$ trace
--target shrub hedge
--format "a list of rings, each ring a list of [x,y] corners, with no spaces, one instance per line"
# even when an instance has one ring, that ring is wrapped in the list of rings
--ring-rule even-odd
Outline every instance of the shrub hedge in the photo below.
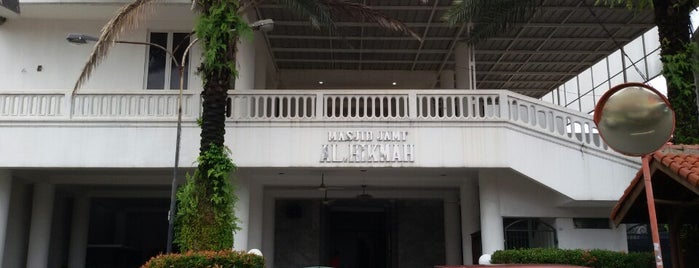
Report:
[[[575,249],[552,249],[535,248],[531,249],[520,249],[496,251],[491,257],[491,263],[496,264],[560,264],[584,266],[598,268],[632,268],[655,267],[653,262],[654,258],[652,253],[629,253],[606,250],[595,249],[591,250]]]
[[[140,268],[230,268],[234,267],[239,268],[264,268],[264,258],[260,256],[239,251],[225,250],[220,251],[194,251],[178,254],[173,254],[159,255],[152,258]]]

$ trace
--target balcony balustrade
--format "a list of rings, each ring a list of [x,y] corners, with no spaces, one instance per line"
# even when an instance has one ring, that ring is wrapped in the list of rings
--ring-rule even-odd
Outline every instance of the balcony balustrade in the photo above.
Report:
[[[377,122],[389,127],[392,122],[491,123],[508,123],[549,136],[604,151],[610,151],[599,137],[591,116],[504,90],[479,90],[475,91],[455,90],[252,90],[246,91],[234,90],[230,92],[230,115],[228,120],[240,123],[253,122],[306,122],[310,124],[328,122]],[[94,121],[119,123],[164,121],[174,122],[177,118],[177,91],[86,91],[72,97],[69,91],[34,91],[0,92],[0,123],[7,125],[35,122],[89,122]],[[194,122],[200,115],[201,100],[198,95],[188,92],[183,95],[183,121]]]

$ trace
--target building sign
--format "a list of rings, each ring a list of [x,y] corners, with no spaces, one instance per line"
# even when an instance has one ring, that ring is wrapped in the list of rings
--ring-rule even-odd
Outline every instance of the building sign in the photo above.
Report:
[[[415,159],[415,145],[407,143],[409,131],[356,131],[328,131],[327,136],[327,143],[321,145],[320,162],[323,163],[412,163]]]

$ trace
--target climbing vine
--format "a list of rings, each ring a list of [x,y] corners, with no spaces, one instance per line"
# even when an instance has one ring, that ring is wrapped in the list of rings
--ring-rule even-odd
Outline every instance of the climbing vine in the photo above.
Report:
[[[229,76],[237,77],[237,71],[234,60],[235,56],[235,42],[237,42],[239,36],[247,37],[252,35],[252,30],[242,17],[237,13],[239,1],[229,1],[219,0],[217,1],[200,1],[201,7],[206,9],[196,23],[195,30],[199,39],[203,40],[203,61],[199,71],[203,73],[203,78],[206,79],[214,77]]]
[[[237,219],[234,214],[234,206],[237,200],[234,194],[234,188],[230,181],[230,176],[236,168],[229,156],[229,149],[212,144],[205,153],[199,156],[198,161],[200,168],[195,171],[193,175],[187,177],[187,182],[177,192],[178,203],[176,231],[177,235],[175,240],[181,251],[218,250],[231,249],[233,244],[233,232],[239,229],[236,223]],[[206,167],[205,172],[201,172],[201,167]]]
[[[699,49],[696,43],[690,42],[683,49],[674,54],[666,55],[662,56],[663,68],[662,74],[666,77],[668,88],[668,95],[670,103],[675,112],[676,122],[676,128],[674,138],[674,143],[679,144],[695,144],[699,143],[699,116],[697,112],[697,104],[695,83],[693,77],[693,73],[699,70],[699,64],[694,56],[699,52]]]

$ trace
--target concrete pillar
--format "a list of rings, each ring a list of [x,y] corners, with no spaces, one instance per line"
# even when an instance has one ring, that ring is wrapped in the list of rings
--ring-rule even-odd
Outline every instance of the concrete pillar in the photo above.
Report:
[[[52,221],[54,197],[55,193],[55,185],[47,183],[36,183],[34,186],[32,202],[32,209],[30,226],[28,250],[27,255],[27,268],[43,268],[47,267],[48,263],[49,250],[51,233],[50,233]]]
[[[12,187],[12,181],[11,172],[4,170],[0,170],[0,266],[2,266],[5,249],[5,245],[7,230],[10,206]]]
[[[262,250],[263,217],[263,187],[258,183],[250,182],[249,194],[250,198],[249,209],[249,218],[248,245],[248,249],[256,248],[257,249]]]
[[[464,178],[460,186],[460,198],[461,220],[461,227],[463,264],[478,264],[473,262],[472,234],[480,230],[480,216],[478,180],[474,178]],[[481,256],[476,256],[477,258]]]
[[[266,194],[263,188],[263,220],[262,247],[262,251],[265,256],[270,256],[265,259],[266,267],[274,267],[274,242],[275,238],[274,234],[275,226],[275,209],[276,205],[275,203],[276,197],[268,192]]]
[[[480,171],[479,176],[480,208],[481,222],[482,254],[491,254],[498,250],[504,249],[504,237],[503,220],[500,211],[500,206],[497,182],[497,177],[486,171]]]
[[[444,210],[444,225],[446,262],[447,265],[454,265],[461,264],[462,257],[461,254],[461,238],[459,234],[460,229],[459,208],[458,200],[455,199],[451,200],[445,199],[443,204]]]
[[[268,62],[266,41],[265,41],[263,33],[257,32],[255,35],[255,39],[254,43],[255,49],[255,71],[254,76],[255,78],[254,89],[266,89],[267,75],[267,68]]]
[[[255,50],[254,41],[242,37],[238,44],[238,51],[236,55],[236,65],[238,72],[238,76],[235,80],[235,90],[249,90],[255,88]]]
[[[85,266],[88,233],[89,221],[90,199],[84,196],[79,196],[74,199],[72,211],[71,228],[69,247],[69,252],[68,267],[75,268],[80,268]]]
[[[440,75],[440,85],[441,89],[453,89],[455,88],[454,79],[454,75],[455,75],[453,70],[443,70]]]
[[[248,180],[245,178],[238,178],[233,182],[235,183],[236,193],[238,200],[235,207],[235,214],[238,219],[238,226],[240,229],[234,235],[234,244],[233,249],[248,251],[248,235],[250,223],[250,186]]]
[[[458,42],[454,49],[455,57],[456,89],[476,89],[475,84],[475,54],[472,47],[464,42]]]

